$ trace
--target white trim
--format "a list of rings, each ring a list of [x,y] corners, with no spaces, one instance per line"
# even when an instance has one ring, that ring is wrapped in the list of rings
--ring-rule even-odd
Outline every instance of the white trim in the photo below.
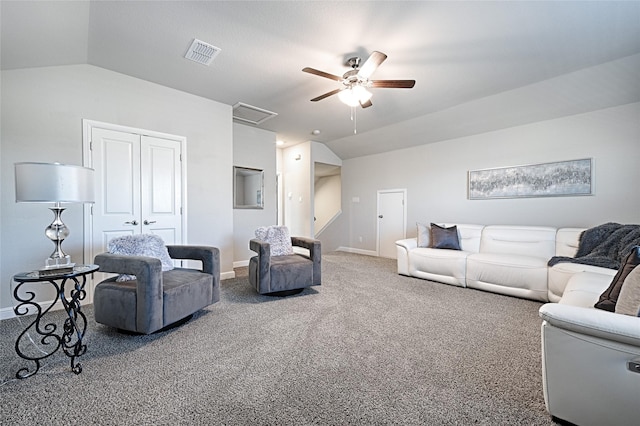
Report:
[[[233,271],[230,271],[226,272],[222,272],[221,275],[221,280],[225,280],[235,278],[235,272]]]
[[[249,260],[245,260],[241,261],[234,261],[233,264],[233,268],[243,267],[247,267],[249,264]]]
[[[322,233],[324,231],[342,214],[342,210],[340,209],[315,235],[316,240]]]
[[[403,222],[402,226],[403,234],[402,239],[406,239],[407,217],[407,189],[390,189],[386,190],[377,190],[377,201],[376,216],[380,216],[380,195],[388,193],[403,193]],[[380,250],[379,220],[376,220],[376,256],[379,256]]]
[[[22,318],[26,315],[16,315],[13,306],[0,309],[0,320],[15,318]],[[24,308],[26,308],[27,312],[26,316],[32,315],[37,313],[37,309],[32,305],[25,305]],[[53,302],[51,299],[46,301],[41,301],[35,302],[41,306],[43,311],[49,307]],[[51,311],[55,311],[65,309],[59,299],[56,299],[56,304],[51,309]],[[80,300],[81,306],[85,306],[91,304],[88,297],[81,301]],[[33,320],[29,317],[29,321]]]
[[[339,246],[336,250],[337,251],[345,252],[364,255],[376,257],[378,256],[378,253],[375,251],[361,249],[355,248]]]

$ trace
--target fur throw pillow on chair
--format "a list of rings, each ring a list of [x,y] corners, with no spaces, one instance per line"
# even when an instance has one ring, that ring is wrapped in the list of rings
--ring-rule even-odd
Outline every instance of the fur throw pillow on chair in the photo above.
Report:
[[[286,226],[270,226],[266,227],[261,227],[256,230],[255,233],[256,238],[266,242],[270,244],[270,250],[271,256],[278,256],[294,254],[293,248],[289,231]]]
[[[153,234],[141,234],[137,235],[128,235],[115,238],[109,241],[108,246],[108,252],[112,254],[134,256],[143,256],[156,258],[160,260],[162,264],[162,271],[168,271],[174,269],[173,262],[161,237]],[[130,275],[122,274],[115,280],[119,282],[132,280],[136,279],[135,275]]]

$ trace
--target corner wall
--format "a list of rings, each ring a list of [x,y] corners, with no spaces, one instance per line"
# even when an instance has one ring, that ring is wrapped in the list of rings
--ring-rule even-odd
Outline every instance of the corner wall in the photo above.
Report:
[[[264,173],[263,209],[233,209],[234,267],[246,266],[250,258],[256,254],[248,248],[249,240],[254,237],[255,229],[261,226],[277,225],[276,162],[276,134],[273,132],[245,125],[233,123],[233,165],[258,169],[262,169]]]

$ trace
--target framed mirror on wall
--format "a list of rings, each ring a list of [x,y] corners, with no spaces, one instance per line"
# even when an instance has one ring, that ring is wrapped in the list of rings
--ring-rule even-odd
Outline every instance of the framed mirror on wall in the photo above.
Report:
[[[234,186],[233,190],[234,202],[234,208],[241,209],[264,209],[264,170],[258,169],[234,166],[233,168],[234,172],[233,179]]]

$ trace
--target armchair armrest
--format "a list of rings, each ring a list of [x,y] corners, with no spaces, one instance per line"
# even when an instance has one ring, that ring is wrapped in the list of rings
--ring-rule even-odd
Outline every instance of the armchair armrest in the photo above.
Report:
[[[295,246],[304,248],[309,250],[309,256],[312,261],[320,260],[321,254],[321,242],[315,239],[303,237],[291,237],[292,245]]]
[[[219,248],[207,246],[183,245],[166,245],[170,257],[174,259],[179,259],[196,260],[202,262],[202,272],[220,276],[220,259]]]
[[[136,275],[136,288],[137,298],[136,329],[142,332],[162,328],[163,285],[162,264],[160,260],[152,257],[120,255],[108,253],[104,253],[96,255],[93,262],[101,267],[101,272]]]
[[[548,303],[541,306],[539,313],[540,317],[548,323],[556,327],[583,334],[640,347],[640,317],[633,317],[628,315],[618,314],[598,309],[552,303]]]
[[[313,264],[313,285],[321,285],[321,242],[315,239],[303,237],[291,237],[292,245],[304,248],[309,250],[309,257]]]
[[[257,253],[260,258],[264,257],[266,258],[270,258],[270,244],[264,241],[257,239],[251,239],[249,243],[249,249]]]
[[[162,272],[162,265],[160,260],[154,257],[119,255],[108,253],[102,253],[95,256],[94,263],[100,266],[100,272],[134,275],[138,278],[138,281],[148,281],[152,279],[160,276]]]

